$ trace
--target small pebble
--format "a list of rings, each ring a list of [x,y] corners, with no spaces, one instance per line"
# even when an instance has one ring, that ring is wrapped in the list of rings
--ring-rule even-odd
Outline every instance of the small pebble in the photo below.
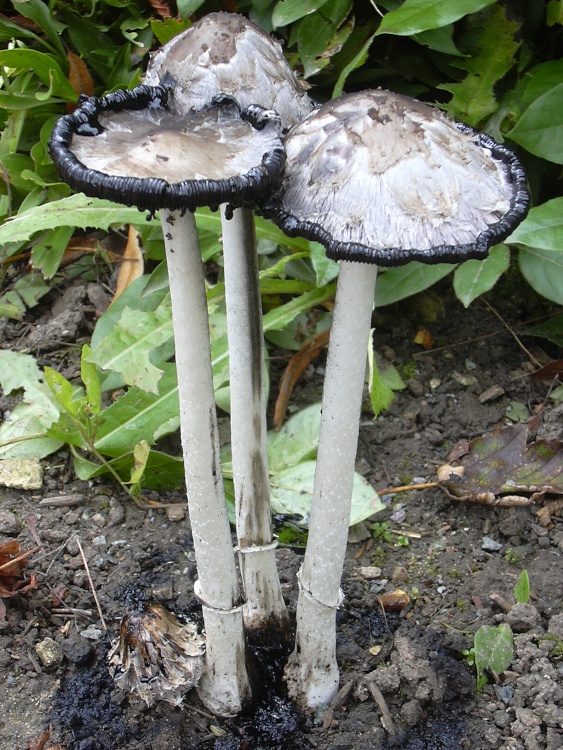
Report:
[[[10,536],[17,535],[23,526],[14,513],[7,510],[0,510],[0,533]]]
[[[77,666],[83,666],[91,660],[94,654],[94,650],[91,644],[85,639],[79,636],[72,636],[62,642],[62,650],[65,657],[73,664]]]
[[[105,519],[103,515],[99,513],[95,513],[92,517],[92,523],[99,528],[101,528],[106,525],[105,524]]]
[[[37,643],[35,647],[36,652],[41,662],[47,671],[53,670],[60,665],[63,659],[63,652],[60,645],[51,638],[45,638],[45,639]]]
[[[482,540],[482,549],[485,551],[494,552],[499,550],[503,547],[502,543],[496,541],[490,537],[486,536]]]
[[[111,497],[109,502],[110,506],[107,521],[107,526],[112,527],[117,526],[123,522],[125,518],[125,510],[122,504],[115,498]]]

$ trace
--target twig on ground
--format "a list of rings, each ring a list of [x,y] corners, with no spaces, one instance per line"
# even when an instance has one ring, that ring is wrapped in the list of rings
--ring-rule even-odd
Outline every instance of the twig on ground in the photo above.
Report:
[[[377,686],[372,682],[368,680],[367,683],[372,696],[381,713],[381,722],[383,727],[389,734],[393,736],[395,735],[395,731],[391,715],[383,695]]]
[[[354,682],[355,681],[351,680],[341,688],[331,702],[325,714],[323,721],[322,728],[327,730],[331,726],[333,719],[334,711],[343,706],[353,686]]]
[[[502,317],[494,307],[483,297],[481,299],[488,309],[493,313],[515,340],[519,346],[525,353],[533,364],[538,367],[542,366],[538,359],[526,348],[515,332]]]
[[[76,540],[83,563],[90,587],[98,612],[103,630],[107,632],[107,627],[102,613],[101,608],[93,583],[90,573],[88,565],[81,545],[79,537],[77,535]]]

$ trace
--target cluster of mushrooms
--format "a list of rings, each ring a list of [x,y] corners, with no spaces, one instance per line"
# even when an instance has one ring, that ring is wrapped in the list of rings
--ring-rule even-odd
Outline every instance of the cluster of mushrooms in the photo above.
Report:
[[[283,642],[295,631],[295,643],[284,672],[288,693],[302,711],[328,704],[338,690],[339,674],[336,659],[336,612],[342,600],[340,585],[346,546],[368,341],[378,266],[400,265],[413,260],[435,263],[486,257],[489,247],[505,238],[526,215],[529,202],[523,170],[513,152],[417,101],[381,89],[346,95],[320,106],[310,99],[285,60],[280,45],[244,17],[213,12],[167,43],[152,57],[143,86],[83,100],[75,112],[58,120],[51,139],[51,153],[63,179],[84,193],[160,213],[166,250],[173,315],[187,499],[198,572],[195,591],[202,605],[205,628],[205,649],[198,640],[193,657],[204,659],[203,668],[187,666],[186,686],[196,683],[201,700],[215,715],[234,715],[253,699],[245,655],[248,634]],[[307,548],[298,578],[299,594],[295,626],[290,623],[276,568],[269,496],[263,342],[253,210],[258,208],[288,234],[321,242],[340,267],[322,402],[322,417]],[[236,507],[237,547],[233,549],[220,465],[217,420],[213,389],[204,275],[193,211],[202,205],[221,210],[230,366],[232,451]],[[179,651],[174,673],[188,654]]]

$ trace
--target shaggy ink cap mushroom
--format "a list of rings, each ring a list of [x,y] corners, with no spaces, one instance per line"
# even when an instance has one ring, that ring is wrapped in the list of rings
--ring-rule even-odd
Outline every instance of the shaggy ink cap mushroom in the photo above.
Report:
[[[410,98],[382,90],[375,90],[345,95],[324,105],[293,128],[286,137],[287,165],[282,188],[266,208],[266,212],[289,236],[301,236],[323,243],[330,258],[375,263],[380,266],[397,266],[414,260],[426,263],[454,262],[485,257],[490,246],[506,238],[527,213],[529,202],[524,171],[514,153],[486,135],[448,119],[438,110]]]
[[[63,179],[75,189],[95,197],[103,198],[153,212],[162,209],[194,211],[199,205],[215,208],[222,203],[238,206],[256,205],[259,198],[270,193],[280,180],[285,158],[280,136],[281,126],[277,113],[254,105],[241,109],[233,98],[225,95],[216,96],[209,106],[196,113],[179,114],[168,106],[169,92],[165,87],[142,85],[130,91],[118,91],[100,98],[87,98],[74,113],[60,119],[55,126],[50,143],[51,155]]]
[[[171,97],[178,112],[202,109],[216,94],[223,93],[234,96],[241,106],[256,104],[278,112],[286,129],[303,119],[315,106],[284,57],[281,45],[260,28],[242,16],[233,13],[218,12],[208,14],[185,31],[173,38],[152,56],[144,81],[151,85],[172,85]]]

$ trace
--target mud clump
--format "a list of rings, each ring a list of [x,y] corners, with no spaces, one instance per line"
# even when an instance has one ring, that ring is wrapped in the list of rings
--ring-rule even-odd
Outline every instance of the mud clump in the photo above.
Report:
[[[113,688],[113,681],[108,672],[105,658],[107,647],[98,650],[96,662],[91,668],[82,670],[73,676],[62,681],[61,688],[54,700],[54,708],[51,719],[53,724],[60,732],[72,750],[110,750],[120,747],[132,737],[123,716],[120,707],[111,699]]]

